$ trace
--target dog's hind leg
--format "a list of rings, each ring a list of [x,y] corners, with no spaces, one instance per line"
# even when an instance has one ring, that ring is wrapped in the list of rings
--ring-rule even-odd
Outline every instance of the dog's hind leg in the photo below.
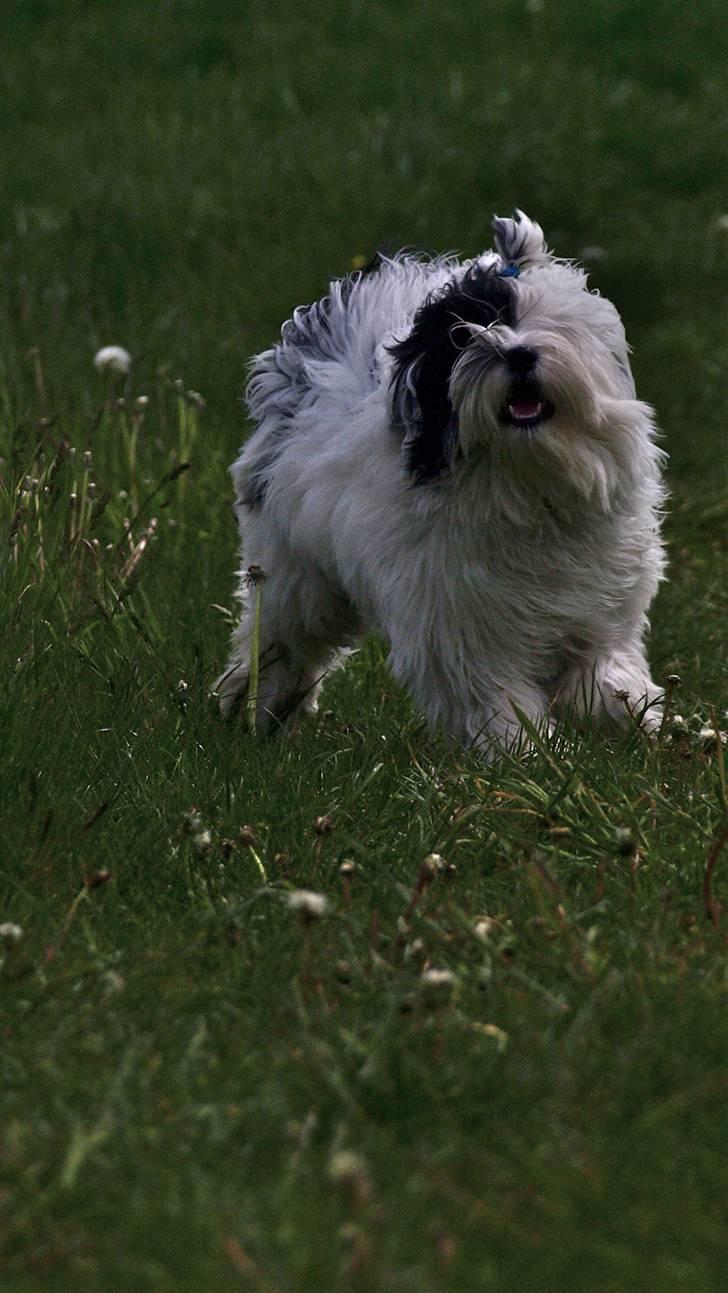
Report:
[[[349,603],[317,570],[268,569],[264,581],[255,585],[247,572],[242,572],[241,593],[243,611],[241,620],[233,635],[231,656],[227,667],[214,686],[223,715],[246,712],[255,642],[256,602],[259,608],[256,728],[261,731],[278,729],[299,713],[315,713],[324,678],[345,659],[346,649],[355,642],[358,627]]]

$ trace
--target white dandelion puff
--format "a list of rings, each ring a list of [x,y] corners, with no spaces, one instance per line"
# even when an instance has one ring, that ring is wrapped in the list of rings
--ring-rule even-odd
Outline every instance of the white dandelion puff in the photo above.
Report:
[[[305,919],[320,919],[326,914],[328,907],[328,899],[323,894],[307,890],[295,890],[288,894],[287,901],[290,909],[297,912]]]
[[[120,374],[125,375],[129,373],[131,366],[131,356],[127,350],[119,346],[112,345],[101,348],[95,355],[94,362],[97,370],[103,373]]]
[[[455,982],[455,976],[450,970],[431,967],[424,970],[421,977],[423,984],[430,988],[437,989],[451,989]]]
[[[19,942],[23,935],[23,928],[14,922],[5,922],[0,925],[0,941],[8,946],[14,946]]]
[[[476,921],[474,927],[474,932],[476,936],[480,941],[485,942],[489,941],[493,935],[497,933],[500,927],[499,922],[491,917],[483,916]]]
[[[708,751],[713,751],[717,749],[719,745],[725,745],[728,741],[728,734],[711,726],[706,725],[701,727],[698,733],[697,738],[698,743],[703,750]]]

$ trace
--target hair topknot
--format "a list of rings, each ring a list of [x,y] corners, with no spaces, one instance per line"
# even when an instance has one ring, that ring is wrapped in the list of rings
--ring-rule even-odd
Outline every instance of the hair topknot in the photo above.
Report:
[[[524,269],[544,262],[549,256],[543,232],[539,224],[531,220],[521,210],[515,209],[513,217],[493,217],[492,224],[496,249],[504,261]]]

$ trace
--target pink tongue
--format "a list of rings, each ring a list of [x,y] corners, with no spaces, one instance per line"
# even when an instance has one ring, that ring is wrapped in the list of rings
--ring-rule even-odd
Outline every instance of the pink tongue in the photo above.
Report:
[[[509,407],[512,416],[518,419],[528,419],[538,417],[542,406],[540,402],[518,402],[516,403],[511,403]]]

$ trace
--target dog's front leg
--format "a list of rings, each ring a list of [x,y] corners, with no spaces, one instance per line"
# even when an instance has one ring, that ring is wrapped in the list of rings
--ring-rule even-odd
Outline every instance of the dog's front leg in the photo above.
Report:
[[[664,692],[652,680],[648,664],[640,644],[631,644],[621,649],[597,653],[572,668],[559,684],[557,698],[559,708],[569,707],[578,717],[600,722],[609,719],[623,726],[638,722],[649,734],[658,731],[661,721]]]
[[[466,747],[475,749],[486,761],[492,761],[505,752],[518,755],[532,753],[534,748],[530,729],[548,735],[553,728],[547,695],[537,687],[524,680],[493,681],[494,675],[502,679],[505,674],[490,667],[470,670],[467,677],[459,677],[430,655],[424,671],[393,666],[393,671],[405,683],[433,726],[439,726]]]

